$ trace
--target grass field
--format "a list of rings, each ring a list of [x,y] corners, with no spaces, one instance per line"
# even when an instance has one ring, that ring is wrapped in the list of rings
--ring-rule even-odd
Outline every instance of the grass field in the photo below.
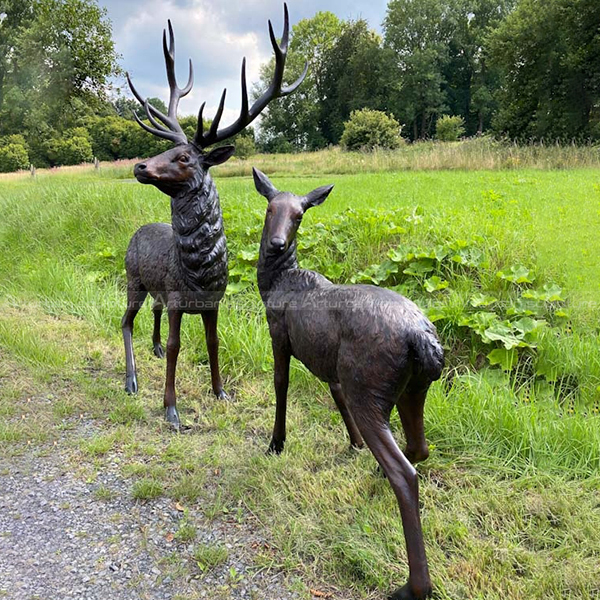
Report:
[[[449,286],[423,291],[433,271],[412,276],[385,270],[381,284],[392,283],[431,311],[444,308],[446,316],[438,321],[456,374],[451,384],[436,382],[426,404],[426,433],[432,449],[430,459],[419,466],[424,535],[437,599],[592,599],[600,596],[600,336],[600,172],[595,149],[559,170],[554,148],[524,169],[500,156],[473,163],[492,170],[436,170],[445,166],[468,166],[431,153],[419,170],[401,170],[400,158],[367,157],[362,168],[335,152],[328,155],[256,159],[280,189],[304,193],[324,183],[336,184],[328,202],[306,214],[301,231],[301,264],[317,268],[339,281],[375,277],[398,248],[449,248],[477,263],[456,261],[443,272]],[[137,318],[135,335],[141,394],[130,398],[122,391],[125,368],[119,327],[125,301],[123,259],[130,236],[143,223],[169,220],[169,200],[153,188],[128,180],[126,168],[78,169],[32,178],[19,176],[0,178],[0,351],[0,442],[5,453],[17,454],[33,443],[45,453],[54,441],[68,445],[70,460],[81,476],[92,479],[115,454],[125,457],[122,476],[131,478],[132,494],[141,499],[164,493],[184,504],[201,506],[207,515],[249,510],[265,525],[273,547],[257,555],[257,569],[276,567],[288,572],[291,584],[309,599],[311,587],[328,590],[344,600],[376,598],[405,581],[408,571],[397,503],[387,482],[378,475],[369,452],[349,453],[342,421],[325,388],[298,363],[293,363],[286,451],[278,458],[265,456],[274,414],[270,346],[264,313],[253,282],[253,268],[265,207],[248,174],[252,160],[228,165],[216,173],[228,236],[232,285],[222,305],[220,320],[222,367],[232,402],[213,401],[200,319],[185,317],[178,374],[179,412],[192,431],[177,437],[162,424],[163,363],[151,355],[152,316],[148,305]],[[486,365],[487,345],[461,321],[476,310],[472,298],[496,297],[486,312],[519,306],[523,296],[560,287],[560,303],[532,318],[544,321],[529,348],[518,347],[517,377]],[[102,429],[91,438],[79,434],[78,423],[96,418]],[[496,273],[527,273],[525,282],[513,283]],[[432,257],[415,257],[418,264],[438,264]],[[526,356],[533,356],[535,370],[528,373]],[[393,428],[402,437],[397,416]]]

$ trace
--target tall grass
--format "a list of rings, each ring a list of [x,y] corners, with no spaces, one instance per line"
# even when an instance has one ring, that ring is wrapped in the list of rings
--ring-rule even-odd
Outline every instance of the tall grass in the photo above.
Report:
[[[489,279],[504,265],[528,264],[540,280],[560,282],[568,298],[569,327],[540,341],[547,362],[559,364],[578,379],[583,396],[575,406],[561,404],[544,381],[524,389],[498,369],[458,375],[450,388],[434,383],[426,407],[426,429],[432,452],[421,472],[424,531],[437,594],[444,599],[564,598],[593,599],[600,579],[600,516],[596,508],[600,458],[600,417],[594,412],[600,368],[598,285],[600,274],[599,214],[600,172],[582,167],[600,167],[597,149],[492,147],[487,139],[454,145],[418,144],[392,154],[346,155],[334,150],[299,156],[256,157],[247,163],[231,162],[217,173],[233,270],[244,266],[258,243],[265,205],[247,176],[253,163],[273,174],[277,188],[303,193],[324,183],[336,183],[328,202],[306,214],[301,230],[300,263],[323,270],[337,264],[336,279],[347,282],[356,272],[383,261],[388,250],[404,243],[427,248],[438,241],[476,238],[490,258]],[[268,328],[255,286],[225,297],[220,310],[221,362],[232,403],[215,402],[211,396],[203,328],[198,317],[185,316],[177,383],[182,416],[193,428],[191,435],[175,439],[160,432],[164,364],[151,356],[152,315],[148,304],[136,320],[135,339],[141,395],[127,400],[121,389],[124,369],[119,323],[125,304],[124,253],[132,233],[144,223],[170,220],[168,199],[151,187],[129,183],[130,168],[105,166],[98,172],[82,167],[51,174],[38,171],[37,178],[11,176],[0,179],[0,348],[30,376],[43,375],[44,385],[66,382],[68,391],[50,417],[58,430],[73,408],[106,418],[109,427],[135,432],[92,451],[94,462],[118,452],[124,475],[141,477],[133,492],[146,499],[157,492],[196,499],[206,512],[232,514],[228,505],[249,507],[263,523],[277,551],[259,555],[258,568],[278,564],[308,582],[329,582],[344,600],[370,597],[402,583],[406,576],[404,545],[395,498],[367,452],[350,455],[341,419],[324,387],[298,363],[293,363],[286,452],[278,459],[264,457],[273,417],[272,360]],[[14,444],[37,436],[22,425],[17,388],[0,387],[0,440]],[[216,496],[189,482],[191,477],[218,477]],[[490,171],[433,172],[442,168],[464,168],[483,166]],[[310,233],[336,222],[335,234],[316,236]],[[457,307],[474,290],[455,289]],[[517,156],[531,168],[502,163]],[[393,414],[392,428],[401,438],[399,418]],[[142,489],[151,477],[156,492]],[[345,219],[351,208],[358,218]]]
[[[297,176],[339,174],[371,173],[376,172],[438,170],[504,170],[527,169],[551,170],[555,169],[600,168],[600,146],[569,144],[548,144],[542,143],[520,144],[496,140],[485,136],[451,143],[430,141],[403,145],[400,149],[393,151],[377,150],[373,152],[344,152],[339,147],[313,152],[305,152],[298,154],[257,154],[246,160],[233,159],[215,169],[221,177],[251,176],[251,167],[255,166],[271,174],[277,173]],[[100,176],[107,179],[132,177],[132,168],[137,160],[122,160],[111,163],[101,163]],[[59,175],[92,175],[95,170],[92,164],[48,169],[39,169],[36,176],[43,178]],[[0,181],[20,179],[30,177],[30,172],[0,174]]]

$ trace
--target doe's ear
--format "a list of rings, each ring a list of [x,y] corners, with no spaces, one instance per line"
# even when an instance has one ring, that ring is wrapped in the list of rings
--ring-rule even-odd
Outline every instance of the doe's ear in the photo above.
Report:
[[[203,157],[202,162],[207,168],[221,164],[227,161],[234,154],[235,148],[233,145],[227,145],[225,146],[216,148],[209,153]]]
[[[307,195],[304,198],[302,203],[304,210],[322,204],[328,196],[332,190],[334,186],[333,185],[329,185],[320,187],[312,191]]]
[[[272,183],[266,175],[259,170],[253,167],[253,176],[255,184],[256,189],[259,193],[270,201],[277,195],[279,194],[279,192]]]

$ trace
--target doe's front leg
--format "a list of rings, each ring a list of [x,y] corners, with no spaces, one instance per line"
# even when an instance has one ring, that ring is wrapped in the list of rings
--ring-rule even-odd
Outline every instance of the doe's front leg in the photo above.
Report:
[[[276,414],[272,438],[269,446],[268,453],[280,454],[283,450],[286,436],[286,422],[287,396],[289,381],[290,353],[284,350],[277,348],[273,343],[274,365],[274,382],[276,398]]]

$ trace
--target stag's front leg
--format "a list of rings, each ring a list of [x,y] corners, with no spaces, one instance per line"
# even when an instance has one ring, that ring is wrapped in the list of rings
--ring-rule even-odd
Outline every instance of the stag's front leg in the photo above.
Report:
[[[287,395],[289,380],[290,354],[288,351],[277,348],[273,343],[274,363],[274,382],[276,397],[276,414],[272,438],[268,451],[270,453],[280,454],[283,450],[286,436],[286,419]]]
[[[228,396],[223,387],[219,366],[218,351],[219,353],[219,340],[217,331],[218,311],[218,307],[213,310],[205,311],[201,313],[204,325],[206,341],[210,367],[212,388],[215,395],[220,399],[228,399]]]
[[[128,394],[137,393],[138,388],[135,359],[132,340],[134,321],[137,314],[142,306],[147,294],[145,290],[134,289],[134,286],[130,286],[128,290],[128,302],[127,309],[121,321],[122,333],[124,342],[126,365],[126,380],[125,389]]]
[[[178,432],[180,427],[180,421],[176,406],[175,379],[176,368],[180,345],[180,330],[182,317],[183,313],[177,309],[168,309],[169,333],[167,344],[167,355],[166,378],[164,401],[164,406],[166,410],[166,419]]]

